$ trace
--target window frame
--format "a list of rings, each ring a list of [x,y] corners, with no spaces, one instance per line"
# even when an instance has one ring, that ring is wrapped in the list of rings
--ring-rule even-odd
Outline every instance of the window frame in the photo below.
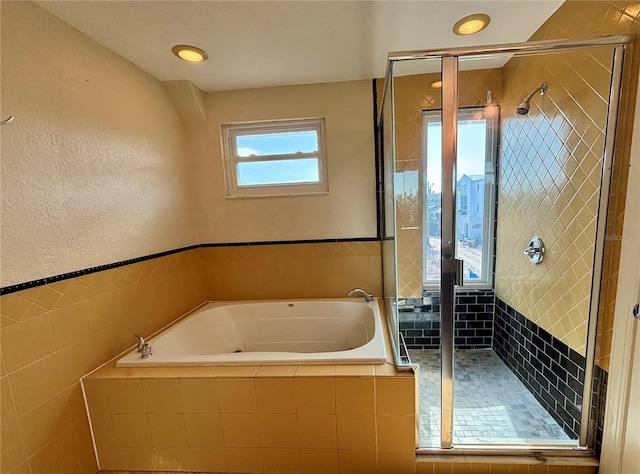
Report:
[[[301,119],[284,119],[228,123],[222,124],[220,129],[222,146],[222,156],[225,174],[225,182],[227,198],[240,198],[329,194],[325,138],[325,118],[303,118]],[[239,163],[297,160],[307,158],[316,158],[318,163],[319,182],[285,183],[242,185],[238,184],[238,174],[237,169]],[[239,156],[237,150],[237,137],[248,135],[271,134],[281,132],[298,132],[298,131],[316,131],[318,141],[318,151],[305,153],[301,152],[279,154]]]
[[[458,111],[458,121],[471,120],[480,118],[486,120],[486,153],[485,158],[483,218],[482,266],[483,272],[481,278],[471,281],[464,279],[463,288],[472,289],[493,289],[495,268],[494,267],[494,255],[495,251],[494,240],[496,222],[495,215],[497,184],[497,163],[499,152],[498,145],[499,141],[499,106],[481,106],[461,107]],[[426,279],[427,271],[427,191],[428,180],[427,175],[427,127],[429,123],[435,122],[442,123],[442,109],[428,109],[422,111],[422,167],[424,171],[420,181],[424,191],[423,236],[422,240],[423,250],[422,267],[423,271],[423,290],[428,291],[439,290],[440,280]],[[458,247],[459,241],[456,241],[456,258],[458,258]],[[458,213],[458,199],[456,195],[456,212]]]

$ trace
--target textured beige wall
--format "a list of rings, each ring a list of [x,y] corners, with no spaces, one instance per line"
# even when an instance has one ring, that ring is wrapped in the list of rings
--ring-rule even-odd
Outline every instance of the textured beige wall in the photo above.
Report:
[[[199,229],[201,242],[274,241],[278,240],[369,237],[376,237],[376,207],[374,149],[371,97],[371,83],[367,81],[350,82],[210,93],[205,94],[206,111],[209,119],[207,127],[191,129],[189,139],[194,160],[195,184],[199,206]],[[329,195],[235,199],[226,199],[220,137],[220,124],[230,122],[291,118],[325,117],[329,183]]]
[[[160,82],[30,2],[6,2],[2,1],[2,116],[15,115],[15,122],[2,127],[2,262],[1,285],[5,286],[190,245],[197,243],[182,124]]]

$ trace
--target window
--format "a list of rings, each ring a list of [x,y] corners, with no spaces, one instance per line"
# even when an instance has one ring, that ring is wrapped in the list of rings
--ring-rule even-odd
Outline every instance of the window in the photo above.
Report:
[[[222,125],[223,155],[226,177],[227,197],[278,196],[328,193],[327,172],[324,141],[324,118],[266,121]]]
[[[464,286],[483,288],[492,286],[492,264],[494,220],[494,201],[495,185],[494,174],[497,146],[498,107],[476,107],[459,109],[456,181],[456,257],[464,261]],[[441,195],[442,129],[440,110],[423,111],[423,145],[425,204],[423,279],[424,289],[433,289],[439,284],[440,274]]]

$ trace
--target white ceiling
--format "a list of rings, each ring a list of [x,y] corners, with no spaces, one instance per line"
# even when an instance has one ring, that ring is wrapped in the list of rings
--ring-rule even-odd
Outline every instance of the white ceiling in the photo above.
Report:
[[[365,79],[384,76],[387,52],[526,41],[561,4],[563,0],[471,1],[368,1],[121,1],[102,1],[37,1],[39,5],[162,81],[188,79],[204,91],[211,91]],[[455,36],[451,26],[464,15],[486,12],[492,19],[487,29],[470,37]],[[174,44],[191,44],[207,51],[211,58],[203,64],[188,64],[176,58],[170,51]]]

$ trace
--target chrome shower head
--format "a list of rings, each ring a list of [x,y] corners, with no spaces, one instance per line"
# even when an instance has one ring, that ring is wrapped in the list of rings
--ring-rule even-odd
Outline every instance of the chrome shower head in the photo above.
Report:
[[[530,101],[534,94],[538,92],[541,96],[546,94],[547,88],[547,84],[542,82],[541,86],[532,91],[519,105],[516,110],[516,113],[523,115],[527,115],[530,109]]]

